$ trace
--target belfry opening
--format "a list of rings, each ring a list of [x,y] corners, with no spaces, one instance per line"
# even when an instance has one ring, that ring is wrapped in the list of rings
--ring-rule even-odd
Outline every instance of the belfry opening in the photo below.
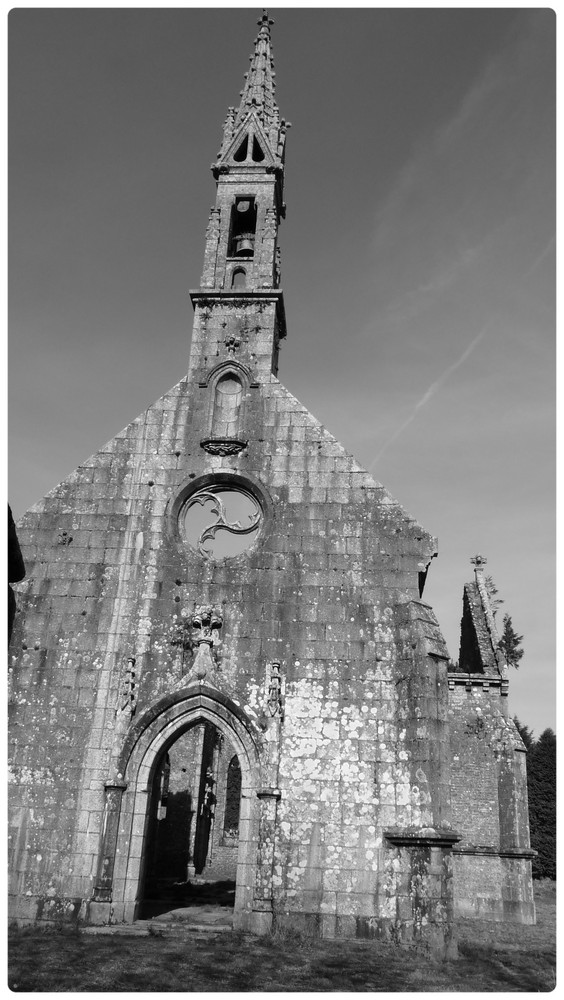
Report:
[[[155,763],[150,787],[144,855],[140,885],[139,917],[150,918],[169,911],[201,906],[233,908],[236,888],[241,792],[241,767],[237,750],[232,741],[211,722],[201,719],[174,739],[159,755]]]

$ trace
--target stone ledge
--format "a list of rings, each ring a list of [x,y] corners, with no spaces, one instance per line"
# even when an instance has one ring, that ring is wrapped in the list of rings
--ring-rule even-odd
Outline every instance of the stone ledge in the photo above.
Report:
[[[283,290],[270,287],[266,289],[255,289],[247,288],[239,290],[214,288],[206,289],[191,289],[189,293],[192,302],[205,301],[211,299],[218,299],[236,302],[240,302],[242,298],[255,299],[263,299],[275,301],[279,301],[283,299]]]
[[[260,799],[273,798],[280,801],[282,794],[280,788],[268,787],[263,787],[257,791],[257,797]]]
[[[262,301],[275,303],[279,325],[278,334],[278,339],[284,339],[287,333],[283,293],[281,289],[272,288],[254,289],[246,288],[239,291],[213,288],[207,289],[198,289],[190,290],[189,293],[193,306],[213,301],[217,301],[240,305],[246,301]]]
[[[487,689],[491,687],[500,688],[502,695],[507,695],[508,691],[508,680],[502,677],[498,674],[481,674],[457,672],[451,671],[447,674],[449,690],[453,690],[455,686],[464,686],[468,689],[475,687],[480,687]]]
[[[484,856],[507,858],[518,858],[531,859],[537,856],[538,852],[532,849],[524,848],[505,848],[505,849],[487,846],[475,845],[466,845],[453,847],[453,854],[461,855]]]
[[[455,844],[461,840],[461,836],[452,830],[438,830],[430,828],[425,828],[420,830],[392,830],[384,831],[384,836],[392,845],[397,847],[408,846],[426,846],[451,848]]]

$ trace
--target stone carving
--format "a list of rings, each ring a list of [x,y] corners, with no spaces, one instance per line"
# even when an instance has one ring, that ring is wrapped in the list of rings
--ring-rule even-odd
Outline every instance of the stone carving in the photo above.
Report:
[[[240,439],[228,439],[210,438],[205,439],[200,442],[202,448],[207,452],[213,455],[227,456],[237,454],[247,446],[248,442]]]
[[[214,639],[218,638],[214,634],[214,630],[217,632],[222,626],[223,622],[223,618],[222,614],[209,605],[196,606],[190,620],[192,631],[192,639],[193,645],[199,645],[206,642],[210,646],[214,644]]]
[[[265,216],[265,220],[263,232],[263,239],[270,238],[275,238],[277,227],[277,220],[276,209],[272,208],[267,208]]]
[[[229,334],[225,336],[224,345],[228,353],[233,355],[239,350],[241,343],[241,339],[233,334]]]
[[[218,158],[221,157],[222,153],[227,149],[232,139],[235,119],[236,111],[235,107],[229,107],[224,125],[224,136],[221,150],[217,154]]]
[[[135,667],[136,661],[134,657],[129,657],[127,661],[127,666],[124,679],[121,690],[120,701],[116,714],[119,719],[131,719],[135,714],[137,702],[137,696],[136,673]]]
[[[255,535],[261,519],[262,511],[257,501],[245,492],[228,488],[224,490],[213,488],[201,490],[192,496],[186,504],[185,525],[187,536],[203,557],[214,558],[216,547],[216,536],[219,532],[218,543],[225,539],[225,534],[239,536]],[[212,518],[201,531],[201,525],[192,513],[196,504],[204,507],[207,516]],[[241,517],[237,517],[241,510],[241,502],[244,506]],[[243,518],[247,523],[242,523]]]
[[[284,716],[281,665],[279,661],[273,661],[270,665],[270,677],[267,698],[267,714],[272,718],[278,717],[282,722]]]
[[[188,680],[195,679],[200,681],[216,672],[217,664],[211,649],[219,644],[219,632],[223,623],[223,615],[210,605],[200,605],[195,607],[192,614],[187,614],[187,609],[183,609],[182,613],[183,617],[172,626],[169,632],[169,642],[171,646],[178,647],[181,652],[182,664],[182,673],[184,673],[184,665],[187,655],[196,650],[194,660],[188,675]]]
[[[190,619],[184,618],[172,626],[170,633],[170,637],[169,641],[170,645],[178,647],[184,652],[192,650],[191,627]]]
[[[191,631],[192,648],[197,647],[197,650],[191,674],[201,682],[210,673],[215,672],[216,663],[212,653],[212,649],[219,639],[219,631],[223,623],[223,616],[210,605],[202,605],[196,607],[189,620]]]

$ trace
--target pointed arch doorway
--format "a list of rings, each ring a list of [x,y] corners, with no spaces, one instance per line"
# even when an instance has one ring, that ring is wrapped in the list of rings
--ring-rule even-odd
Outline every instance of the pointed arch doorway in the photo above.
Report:
[[[182,895],[184,882],[198,885],[229,880],[234,901],[234,927],[246,928],[252,910],[257,858],[259,815],[260,766],[257,745],[259,731],[240,708],[216,690],[199,685],[175,693],[143,713],[127,737],[118,765],[118,781],[107,784],[107,812],[100,864],[106,895],[93,898],[111,898],[112,921],[132,922],[145,915],[155,888],[167,891],[178,882],[173,892]],[[160,912],[186,904],[161,897]]]
[[[150,918],[172,909],[201,906],[233,907],[235,899],[241,794],[241,767],[234,743],[209,721],[199,721],[181,734],[156,760],[150,793],[139,917]]]

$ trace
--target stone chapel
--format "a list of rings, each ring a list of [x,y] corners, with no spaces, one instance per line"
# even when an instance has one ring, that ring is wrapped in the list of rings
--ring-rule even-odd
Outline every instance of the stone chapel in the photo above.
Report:
[[[423,588],[437,543],[338,442],[278,380],[278,347],[286,332],[278,233],[284,210],[286,123],[276,106],[269,17],[263,13],[239,106],[229,109],[214,173],[217,194],[207,227],[201,285],[191,293],[195,320],[187,375],[26,513],[17,527],[28,576],[16,586],[18,607],[10,650],[10,790],[11,918],[20,921],[72,920],[89,924],[130,923],[173,900],[176,907],[201,885],[220,884],[232,898],[234,927],[261,934],[286,922],[326,937],[373,937],[420,945],[442,956],[453,955],[453,915],[534,923],[524,747],[508,712],[508,680],[480,556],[474,559],[474,579],[464,590],[460,660],[454,666]]]

